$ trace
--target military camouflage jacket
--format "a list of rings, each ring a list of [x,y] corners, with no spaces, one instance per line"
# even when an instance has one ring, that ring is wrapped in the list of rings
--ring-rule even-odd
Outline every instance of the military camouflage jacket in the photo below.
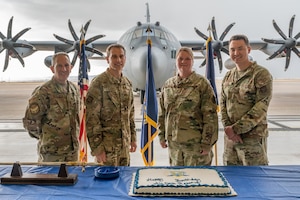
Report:
[[[213,90],[207,79],[200,75],[193,72],[188,78],[182,79],[179,76],[173,77],[166,81],[162,89],[160,99],[159,124],[159,137],[160,141],[169,140],[181,143],[198,143],[205,150],[209,150],[218,139],[218,124],[217,107]]]
[[[41,154],[48,154],[59,155],[75,151],[78,151],[79,117],[80,99],[78,89],[76,85],[68,81],[67,91],[53,79],[36,88],[29,100],[29,102],[23,121],[24,128],[27,130],[31,137],[39,139],[38,149]]]
[[[103,152],[109,151],[120,150],[123,148],[129,149],[131,142],[136,142],[136,134],[134,116],[134,100],[131,82],[127,78],[123,76],[119,79],[116,78],[107,71],[95,77],[91,83],[87,94],[86,105],[86,123],[87,135],[91,150],[91,154],[95,156]]]
[[[247,134],[242,137],[249,137],[257,135],[260,136],[268,136],[267,121],[267,111],[272,95],[272,77],[268,70],[254,62],[243,74],[238,75],[237,67],[227,72],[222,82],[221,101],[220,103],[221,107],[222,122],[224,127],[232,125],[236,134]]]

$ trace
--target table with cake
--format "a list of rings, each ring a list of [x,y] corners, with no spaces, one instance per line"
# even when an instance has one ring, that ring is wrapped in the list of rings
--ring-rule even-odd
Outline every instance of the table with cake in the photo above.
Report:
[[[155,198],[172,199],[220,199],[220,197],[236,199],[291,199],[300,197],[300,166],[296,165],[287,165],[283,166],[223,166],[201,167],[118,167],[118,177],[100,178],[95,176],[95,171],[100,167],[94,166],[86,166],[84,173],[81,167],[67,166],[68,173],[78,175],[77,181],[72,185],[67,185],[11,184],[0,184],[0,199],[107,199],[151,199]],[[57,173],[59,166],[22,166],[22,170],[24,174],[48,174]],[[11,172],[13,166],[0,166],[0,178]]]

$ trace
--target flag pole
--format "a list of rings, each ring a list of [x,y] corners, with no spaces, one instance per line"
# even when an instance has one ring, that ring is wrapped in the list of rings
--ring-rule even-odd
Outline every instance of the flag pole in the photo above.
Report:
[[[148,166],[152,166],[152,163],[151,165],[152,161],[152,146],[153,145],[149,144],[148,153]],[[147,124],[148,132],[147,136],[148,134],[148,141],[151,141],[152,140],[151,137],[152,136],[151,131],[151,126],[148,122]]]
[[[211,26],[209,23],[208,29],[207,29],[209,33],[209,37],[206,45],[206,49],[210,51],[212,51],[212,49],[209,49],[208,46],[209,44],[208,43],[212,41],[211,30],[212,32]],[[215,161],[215,165],[218,166],[218,161],[217,146],[217,141],[214,145],[214,153]],[[209,61],[209,56],[210,52],[207,51],[206,53],[207,57],[206,56],[207,62],[208,65]],[[217,107],[217,113],[219,109]]]
[[[153,163],[152,160],[152,146],[153,145],[149,144],[148,151],[148,166],[152,166],[151,162],[152,163]],[[149,25],[146,31],[147,33],[147,45],[151,47],[152,44],[151,43],[150,37],[149,36],[150,32],[151,32],[153,31],[149,28],[151,27]],[[151,126],[148,122],[147,125],[148,131],[147,135],[148,137],[148,141],[152,141],[152,140],[151,136],[152,138]],[[148,69],[148,74],[149,72],[149,67]],[[150,60],[146,61],[149,62],[149,61]],[[148,60],[148,55],[147,58]],[[149,52],[148,53],[149,55]]]
[[[147,40],[146,42],[148,50],[147,61],[146,72],[147,80],[146,78],[145,93],[143,107],[143,116],[141,136],[141,151],[145,166],[153,166],[154,164],[153,140],[158,135],[157,126],[158,109],[157,106],[156,90],[152,67],[151,44],[150,33],[152,31],[149,26],[146,32],[148,32]]]
[[[85,123],[86,119],[86,114],[85,101],[86,95],[88,88],[88,80],[87,67],[85,49],[85,42],[86,44],[85,37],[85,31],[83,27],[81,28],[80,47],[80,62],[78,80],[78,84],[80,88],[80,99],[81,103],[80,114],[80,123],[79,144],[79,162],[84,164],[83,165],[88,162],[87,155],[87,139]]]

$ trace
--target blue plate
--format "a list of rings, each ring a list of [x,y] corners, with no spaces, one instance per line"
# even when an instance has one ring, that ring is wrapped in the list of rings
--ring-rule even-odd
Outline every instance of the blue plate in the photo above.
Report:
[[[95,177],[97,178],[106,179],[111,179],[118,178],[119,176],[119,171],[121,170],[116,167],[101,166],[101,167],[96,168],[94,172],[95,173]]]

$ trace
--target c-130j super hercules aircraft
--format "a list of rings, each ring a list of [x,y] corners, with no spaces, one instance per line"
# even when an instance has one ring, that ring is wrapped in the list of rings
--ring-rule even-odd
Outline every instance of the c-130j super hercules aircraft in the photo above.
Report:
[[[146,23],[139,22],[134,26],[128,30],[117,41],[95,41],[105,36],[103,35],[97,35],[86,40],[86,54],[88,59],[105,59],[104,53],[107,46],[113,43],[118,43],[123,45],[126,49],[126,55],[127,59],[123,72],[131,81],[133,85],[133,90],[141,92],[141,101],[142,103],[145,90],[146,76],[147,48],[146,40],[149,38],[152,42],[152,65],[156,89],[159,90],[167,79],[175,74],[176,70],[175,63],[175,59],[176,51],[182,46],[190,47],[196,52],[200,52],[203,56],[194,58],[197,59],[205,59],[200,66],[205,66],[206,44],[207,36],[195,27],[195,32],[205,41],[179,41],[169,30],[162,26],[159,22],[151,23],[150,18],[149,6],[146,2]],[[0,53],[6,51],[5,61],[3,71],[7,69],[9,62],[9,57],[17,58],[23,66],[25,65],[23,59],[37,51],[51,51],[55,52],[64,51],[68,53],[75,52],[71,63],[74,65],[80,52],[80,39],[75,32],[70,20],[68,22],[69,29],[73,37],[73,40],[66,39],[54,34],[55,38],[59,41],[28,41],[18,39],[31,28],[27,28],[12,37],[12,28],[13,16],[9,22],[6,36],[0,31],[1,42],[0,40]],[[293,27],[295,18],[295,14],[290,20],[288,36],[284,34],[275,21],[273,19],[273,26],[282,38],[278,40],[261,38],[262,40],[250,41],[252,50],[260,50],[269,56],[268,59],[282,57],[286,57],[285,71],[289,66],[292,51],[300,58],[300,53],[297,48],[300,44],[297,40],[300,36],[300,32],[293,37]],[[229,24],[219,38],[217,34],[214,16],[211,21],[212,35],[213,39],[212,44],[214,54],[214,58],[218,60],[219,70],[221,72],[223,67],[223,62],[221,52],[229,55],[228,47],[229,41],[224,39],[235,23]],[[225,67],[229,69],[235,65],[229,58],[224,63]],[[47,56],[43,62],[49,67],[51,63],[52,56]],[[91,19],[85,25],[81,34],[85,34],[87,32]],[[90,68],[89,62],[87,62],[88,68]],[[150,27],[151,31],[146,32]]]

